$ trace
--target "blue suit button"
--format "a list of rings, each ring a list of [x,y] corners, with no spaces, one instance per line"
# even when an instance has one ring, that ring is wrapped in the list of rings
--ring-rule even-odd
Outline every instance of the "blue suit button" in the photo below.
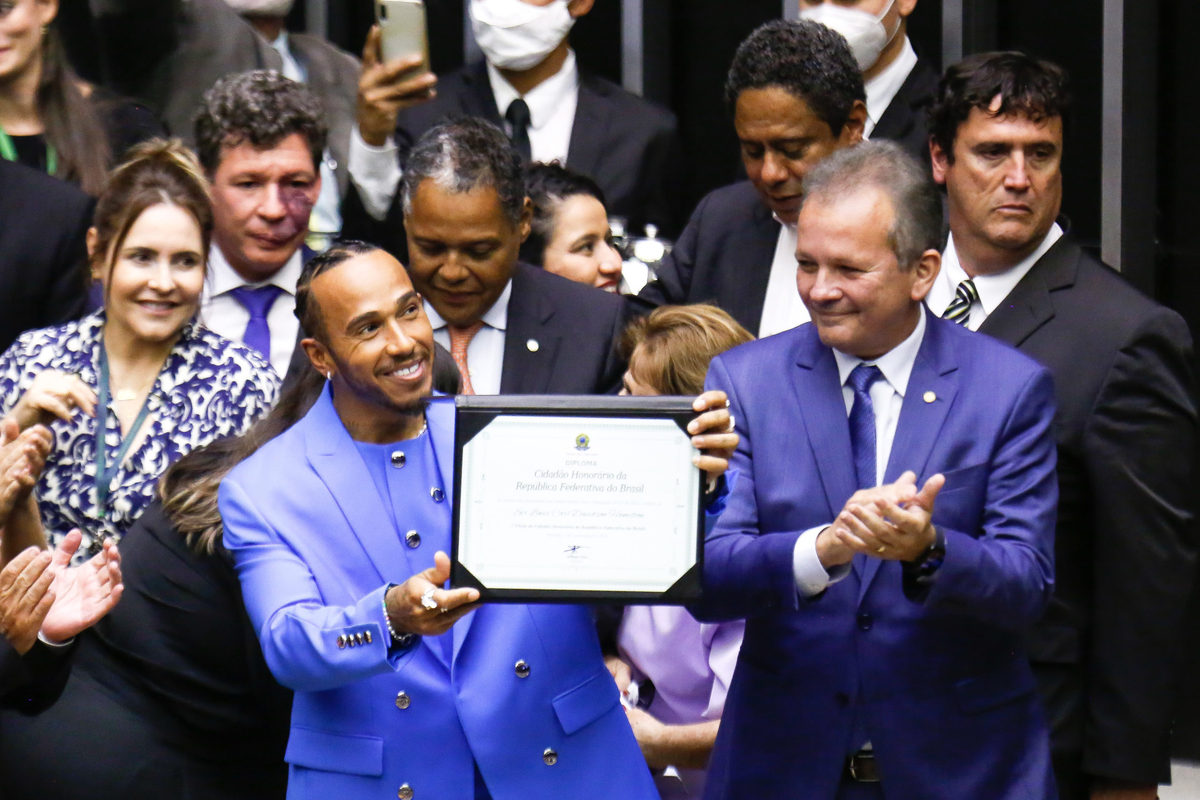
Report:
[[[869,631],[873,625],[873,618],[871,614],[867,612],[858,613],[857,619],[857,623],[860,630],[865,631]]]
[[[849,703],[849,695],[844,692],[837,692],[834,697],[836,704],[840,707],[846,707]]]

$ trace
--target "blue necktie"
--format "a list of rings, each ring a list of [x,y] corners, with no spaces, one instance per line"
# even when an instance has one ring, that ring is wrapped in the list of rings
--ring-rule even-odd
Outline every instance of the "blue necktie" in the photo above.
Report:
[[[849,416],[850,435],[858,488],[869,488],[876,486],[876,433],[875,416],[869,392],[871,385],[883,377],[881,372],[876,365],[858,364],[846,380],[855,395]]]
[[[266,285],[259,287],[243,286],[229,291],[249,312],[250,318],[242,338],[243,344],[258,351],[266,360],[270,361],[270,332],[267,322],[267,315],[274,302],[283,290],[276,285]]]

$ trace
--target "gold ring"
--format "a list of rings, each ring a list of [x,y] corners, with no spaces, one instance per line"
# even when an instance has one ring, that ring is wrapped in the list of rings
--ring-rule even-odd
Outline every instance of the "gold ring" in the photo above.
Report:
[[[885,552],[886,550],[886,545],[880,545],[877,549],[877,553],[881,554]]]

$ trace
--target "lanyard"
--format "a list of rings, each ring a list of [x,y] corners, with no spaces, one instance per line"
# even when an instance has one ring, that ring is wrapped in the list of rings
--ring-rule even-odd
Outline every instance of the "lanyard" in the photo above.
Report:
[[[18,160],[16,149],[11,137],[2,129],[0,129],[0,157],[7,161],[14,162]],[[55,148],[48,141],[46,144],[46,172],[50,175],[55,175],[57,171],[57,153]]]
[[[149,411],[149,400],[153,390],[149,393],[143,403],[138,415],[129,430],[125,434],[113,462],[111,469],[108,468],[106,456],[106,434],[109,397],[109,370],[106,349],[102,336],[99,344],[100,352],[100,372],[97,410],[96,453],[96,501],[100,519],[105,519],[107,512],[107,501],[112,480],[146,418]]]

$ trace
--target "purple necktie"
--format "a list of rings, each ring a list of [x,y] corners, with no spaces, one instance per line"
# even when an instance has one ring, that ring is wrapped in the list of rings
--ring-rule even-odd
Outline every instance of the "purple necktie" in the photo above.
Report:
[[[876,437],[875,416],[869,390],[872,384],[883,376],[876,365],[858,364],[850,374],[847,380],[853,391],[854,398],[849,417],[850,435],[858,488],[870,488],[876,486]]]
[[[244,286],[231,290],[230,294],[242,304],[249,313],[250,317],[242,339],[245,345],[256,350],[270,362],[270,332],[267,322],[267,315],[274,302],[283,290],[276,285],[265,285],[260,287]]]

